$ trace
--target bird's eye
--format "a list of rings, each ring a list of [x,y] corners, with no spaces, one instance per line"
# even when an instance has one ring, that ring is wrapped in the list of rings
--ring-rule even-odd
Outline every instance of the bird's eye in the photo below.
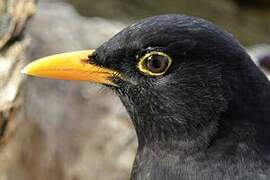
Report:
[[[153,76],[163,75],[168,69],[170,66],[172,62],[172,60],[168,55],[163,52],[150,52],[146,54],[139,60],[138,66],[139,70],[145,74]]]

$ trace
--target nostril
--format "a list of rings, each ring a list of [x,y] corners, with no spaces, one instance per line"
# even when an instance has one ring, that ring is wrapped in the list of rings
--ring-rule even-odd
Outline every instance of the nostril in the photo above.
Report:
[[[94,52],[88,56],[87,63],[91,64],[95,64],[95,62],[97,58],[97,53]]]
[[[93,53],[92,55],[91,53],[88,57],[89,59],[93,59],[94,57]]]

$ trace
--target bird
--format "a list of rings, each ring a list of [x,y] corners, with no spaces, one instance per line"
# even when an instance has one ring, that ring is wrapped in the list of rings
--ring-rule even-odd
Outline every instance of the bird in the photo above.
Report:
[[[138,142],[138,147],[130,177],[131,180],[244,180],[270,179],[270,82],[254,63],[238,40],[221,28],[202,18],[176,14],[167,14],[148,17],[132,24],[125,28],[94,50],[87,50],[63,53],[42,58],[31,63],[23,69],[22,73],[34,76],[57,79],[87,81],[100,84],[109,88],[120,98],[128,113],[136,131]]]

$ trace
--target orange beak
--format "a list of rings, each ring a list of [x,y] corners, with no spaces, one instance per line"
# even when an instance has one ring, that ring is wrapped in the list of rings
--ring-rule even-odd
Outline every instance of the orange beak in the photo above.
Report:
[[[88,81],[101,84],[116,85],[111,81],[112,77],[120,76],[118,72],[92,64],[89,58],[94,51],[95,50],[84,50],[86,51],[81,51],[66,53],[59,54],[42,58],[31,63],[26,66],[21,72],[25,74],[35,76],[54,79],[71,80],[75,80]]]

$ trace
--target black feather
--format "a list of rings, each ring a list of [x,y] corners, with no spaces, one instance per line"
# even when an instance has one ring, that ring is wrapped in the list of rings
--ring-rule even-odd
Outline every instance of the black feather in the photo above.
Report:
[[[132,180],[175,180],[184,179],[197,180],[238,179],[270,179],[270,85],[268,80],[255,65],[236,39],[211,23],[201,19],[187,16],[175,15],[163,15],[144,19],[126,28],[96,50],[95,63],[118,71],[124,75],[126,79],[114,79],[119,88],[114,88],[125,106],[134,124],[138,137],[139,145],[131,177]],[[164,76],[153,77],[144,75],[137,69],[138,56],[149,47],[154,48],[162,48],[173,60],[173,64]]]

